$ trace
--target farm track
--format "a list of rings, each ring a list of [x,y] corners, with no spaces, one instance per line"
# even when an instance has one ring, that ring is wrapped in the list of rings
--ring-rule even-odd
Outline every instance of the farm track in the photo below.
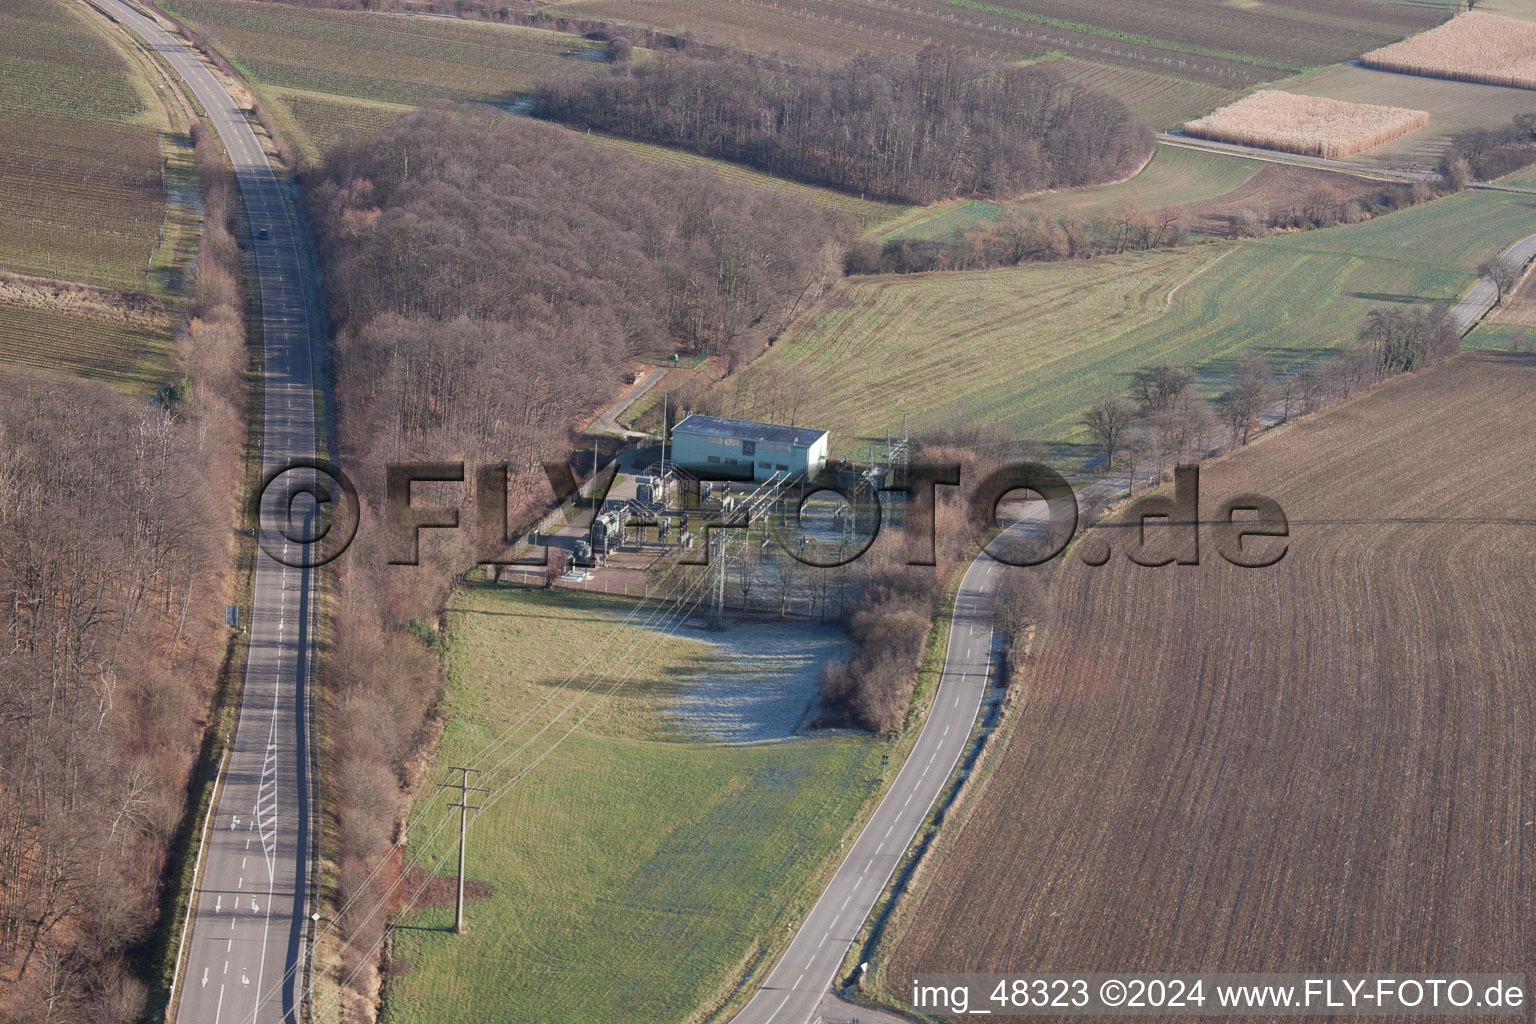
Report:
[[[1202,565],[1145,570],[1118,554],[1102,569],[1072,563],[1061,581],[1058,623],[1030,675],[1010,746],[973,816],[942,864],[885,969],[886,988],[897,997],[918,970],[1348,970],[1516,970],[1536,952],[1523,923],[1536,907],[1530,886],[1536,749],[1536,637],[1526,609],[1536,595],[1536,515],[1530,511],[1536,459],[1526,442],[1536,359],[1476,354],[1399,381],[1204,469],[1201,496],[1207,510],[1224,495],[1256,491],[1276,497],[1291,520],[1290,553],[1271,569],[1238,569],[1202,547]]]

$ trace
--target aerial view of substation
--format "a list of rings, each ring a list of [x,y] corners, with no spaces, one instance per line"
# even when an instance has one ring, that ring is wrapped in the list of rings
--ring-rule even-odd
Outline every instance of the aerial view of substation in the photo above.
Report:
[[[3,0],[0,4],[0,1024],[945,1024],[1006,1018],[1529,1020],[1536,891],[1536,615],[1536,0]]]

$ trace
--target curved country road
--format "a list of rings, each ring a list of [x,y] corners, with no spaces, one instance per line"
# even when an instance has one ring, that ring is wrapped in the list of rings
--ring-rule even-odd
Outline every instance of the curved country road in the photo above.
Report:
[[[984,691],[991,642],[992,602],[998,564],[984,552],[968,568],[957,592],[954,618],[934,707],[900,773],[786,951],[750,1002],[732,1019],[731,1024],[808,1024],[832,1008],[838,1015],[823,1018],[829,1022],[863,1016],[874,1021],[894,1018],[837,1001],[830,993],[843,958],[964,751]],[[1447,319],[1463,334],[1498,296],[1494,282],[1485,275],[1448,311]],[[1124,473],[1108,474],[1077,493],[1080,500],[1105,500],[1124,493],[1131,482]],[[1522,266],[1536,258],[1536,234],[1510,244],[1501,257]],[[1025,519],[1041,520],[1046,510],[1042,503],[1033,503]],[[1281,406],[1277,406],[1267,427],[1281,420]]]
[[[911,752],[891,786],[782,957],[751,1001],[733,1019],[733,1024],[805,1024],[812,1020],[846,953],[940,793],[968,743],[987,682],[993,639],[992,596],[1000,576],[998,563],[983,553],[967,569],[956,595],[945,663],[933,706]]]
[[[783,955],[748,1004],[732,1020],[732,1024],[807,1024],[826,1008],[823,1003],[845,955],[952,774],[971,737],[987,683],[993,643],[993,602],[1003,566],[984,551],[968,566],[957,590],[943,669],[931,711],[900,772]],[[1031,502],[1015,528],[1040,528],[1049,512],[1045,502]],[[1102,498],[1125,486],[1119,479],[1095,483],[1079,494],[1079,498]],[[853,1017],[860,1016],[858,1007],[846,1007]]]
[[[306,679],[313,651],[310,573],[257,552],[249,625],[249,648],[243,696],[235,737],[211,823],[172,1018],[186,1024],[267,1024],[299,1021],[303,993],[306,932],[310,796]],[[305,276],[307,268],[277,180],[243,110],[186,44],[125,0],[93,0],[157,51],[192,90],[229,154],[250,221],[261,295],[264,362],[262,476],[296,460],[316,458],[315,360],[324,358],[324,325],[311,323]]]

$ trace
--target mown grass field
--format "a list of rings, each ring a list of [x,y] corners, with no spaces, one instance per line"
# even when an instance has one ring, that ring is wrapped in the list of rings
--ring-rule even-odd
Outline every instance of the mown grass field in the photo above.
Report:
[[[623,1020],[681,1021],[719,1002],[746,974],[769,967],[790,923],[809,906],[838,854],[838,842],[870,796],[886,744],[871,737],[841,734],[741,746],[689,742],[659,711],[680,680],[711,654],[699,639],[665,639],[616,620],[627,606],[581,595],[474,588],[456,595],[448,614],[446,726],[436,764],[459,764],[548,695],[560,705],[590,678],[577,670],[598,644],[603,659],[625,644],[644,644],[645,656],[627,687],[557,748],[534,773],[478,818],[470,834],[469,877],[491,887],[491,896],[469,904],[470,934],[452,936],[452,905],[424,909],[406,918],[395,951],[409,965],[389,983],[382,1016],[388,1024],[520,1021],[568,1024]],[[447,832],[424,847],[433,858],[456,849]],[[434,810],[414,835],[429,836],[439,819]],[[495,787],[498,776],[483,776],[475,782]]]
[[[1215,152],[1158,144],[1149,163],[1134,178],[1120,183],[1059,191],[1007,204],[970,200],[913,210],[898,220],[890,221],[875,233],[880,238],[952,239],[980,221],[997,219],[1010,204],[1052,217],[1070,216],[1086,220],[1112,212],[1121,199],[1133,196],[1145,210],[1192,203],[1214,198],[1238,188],[1267,166],[1264,162]]]
[[[1143,365],[1167,361],[1196,369],[1207,392],[1219,391],[1240,359],[1261,353],[1279,368],[1294,367],[1352,340],[1366,313],[1375,307],[1451,300],[1473,283],[1477,264],[1536,228],[1536,196],[1469,192],[1352,226],[1073,263],[1040,264],[992,271],[850,278],[800,320],[760,359],[764,365],[798,366],[809,385],[803,421],[832,430],[834,447],[847,450],[864,437],[880,436],[906,412],[915,429],[956,416],[998,422],[1017,434],[1047,440],[1066,457],[1083,438],[1077,420],[1092,403],[1123,391],[1130,373]]]
[[[1471,973],[1531,962],[1532,758],[1536,756],[1533,616],[1536,576],[1529,497],[1536,482],[1528,415],[1536,358],[1474,353],[1388,385],[1286,429],[1201,470],[1201,498],[1259,492],[1279,502],[1291,525],[1286,556],[1270,569],[1241,569],[1219,558],[1205,529],[1198,565],[1142,568],[1120,553],[1097,569],[1070,556],[1056,587],[1057,622],[1020,683],[1028,695],[997,768],[881,966],[880,987],[896,999],[910,998],[913,972],[1105,969],[1127,972],[1280,970],[1392,971],[1392,964],[1450,964]]]
[[[170,0],[165,8],[211,38],[222,52],[262,85],[415,106],[435,99],[505,102],[546,76],[593,74],[603,67],[601,46],[572,35],[466,21],[414,18],[371,13],[307,9],[241,0]]]
[[[1427,111],[1431,117],[1428,126],[1350,157],[1351,162],[1381,166],[1416,165],[1434,167],[1454,134],[1481,127],[1506,126],[1517,114],[1536,112],[1536,91],[1392,73],[1347,65],[1339,65],[1276,83],[1276,88],[1290,92],[1355,102],[1403,107]]]

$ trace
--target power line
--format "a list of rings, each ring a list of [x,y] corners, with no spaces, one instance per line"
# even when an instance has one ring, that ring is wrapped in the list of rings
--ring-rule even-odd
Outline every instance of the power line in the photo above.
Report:
[[[467,785],[471,774],[480,774],[480,770],[464,766],[450,766],[447,770],[461,772],[461,778],[457,786],[460,793],[460,802],[448,805],[460,809],[460,831],[458,849],[458,865],[455,922],[453,930],[455,934],[463,934],[467,931],[464,919],[464,883],[466,850],[469,810],[479,811],[480,807],[471,807],[468,801],[468,793],[472,791],[486,793],[491,791],[483,787],[474,787]],[[440,784],[439,789],[453,788],[455,784],[451,783]]]

